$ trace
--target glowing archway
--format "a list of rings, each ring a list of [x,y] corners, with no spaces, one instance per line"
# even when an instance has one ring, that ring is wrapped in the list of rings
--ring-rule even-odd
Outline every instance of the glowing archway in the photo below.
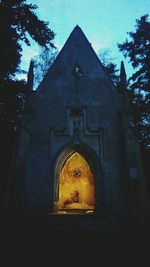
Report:
[[[59,211],[76,211],[81,212],[87,210],[94,210],[94,177],[91,169],[87,161],[79,152],[76,151],[70,155],[69,156],[65,161],[60,171],[59,178],[59,194],[58,201]]]

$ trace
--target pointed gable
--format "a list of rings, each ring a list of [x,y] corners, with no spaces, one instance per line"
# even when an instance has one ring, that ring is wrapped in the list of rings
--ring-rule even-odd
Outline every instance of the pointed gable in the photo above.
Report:
[[[79,26],[76,26],[70,35],[64,46],[58,55],[55,61],[46,75],[43,80],[38,89],[38,92],[45,91],[53,90],[53,87],[57,87],[61,81],[61,87],[68,86],[72,87],[71,83],[73,83],[73,76],[78,69],[79,73],[78,74],[83,76],[84,84],[87,82],[95,80],[95,83],[98,79],[105,80],[109,85],[110,89],[115,91],[111,82],[105,71],[103,66],[88,40]],[[55,79],[55,84],[53,83]]]

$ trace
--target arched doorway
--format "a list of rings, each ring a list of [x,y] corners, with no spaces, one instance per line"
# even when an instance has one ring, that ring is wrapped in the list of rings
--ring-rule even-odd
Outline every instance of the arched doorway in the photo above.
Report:
[[[94,173],[88,161],[83,154],[76,150],[74,150],[65,157],[61,162],[60,166],[57,171],[57,181],[56,190],[57,200],[55,204],[57,208],[55,206],[55,212],[65,212],[70,213],[75,212],[77,213],[90,212],[94,211],[95,207],[95,201],[94,178]]]

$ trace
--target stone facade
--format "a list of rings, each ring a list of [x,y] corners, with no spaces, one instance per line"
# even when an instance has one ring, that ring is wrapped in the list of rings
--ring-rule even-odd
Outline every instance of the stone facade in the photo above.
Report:
[[[94,174],[95,200],[95,211],[100,212],[105,209],[112,212],[123,213],[128,209],[128,192],[129,180],[133,178],[138,179],[143,179],[137,165],[135,146],[131,150],[127,149],[128,139],[127,135],[126,116],[124,98],[124,94],[117,91],[107,76],[102,65],[89,42],[80,28],[76,26],[42,82],[36,92],[30,94],[30,112],[25,118],[20,134],[17,149],[13,171],[11,175],[13,183],[10,194],[11,198],[11,208],[22,211],[41,212],[54,212],[55,208],[54,206],[58,199],[56,187],[58,186],[59,174],[62,164],[71,151],[78,151],[86,158],[89,163]],[[134,160],[133,164],[131,159],[127,159],[131,156]]]

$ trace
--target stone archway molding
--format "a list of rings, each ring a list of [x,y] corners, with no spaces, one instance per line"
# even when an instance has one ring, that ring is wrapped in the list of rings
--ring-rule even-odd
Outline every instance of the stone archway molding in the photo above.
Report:
[[[102,170],[100,162],[95,152],[85,144],[74,144],[66,147],[60,152],[55,162],[54,171],[54,206],[53,210],[56,214],[59,210],[58,204],[59,200],[59,185],[60,173],[67,159],[76,152],[77,152],[83,156],[88,163],[91,170],[92,170],[94,178],[94,182],[95,200],[95,206],[94,211],[100,211],[100,210],[102,206],[104,190],[102,180]]]

